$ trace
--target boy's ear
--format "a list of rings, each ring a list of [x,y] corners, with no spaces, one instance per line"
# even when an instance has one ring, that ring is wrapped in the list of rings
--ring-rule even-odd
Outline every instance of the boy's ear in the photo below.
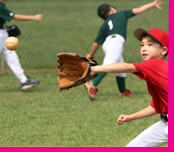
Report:
[[[113,11],[111,12],[116,13],[116,9],[110,6],[110,11]]]
[[[163,47],[163,48],[162,52],[161,52],[163,56],[167,55],[168,49],[167,47]]]
[[[113,10],[113,7],[110,6],[110,10]]]

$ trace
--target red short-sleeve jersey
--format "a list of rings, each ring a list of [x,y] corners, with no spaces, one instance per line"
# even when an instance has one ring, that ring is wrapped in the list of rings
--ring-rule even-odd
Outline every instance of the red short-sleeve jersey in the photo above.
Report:
[[[149,94],[152,96],[152,100],[151,105],[156,111],[156,113],[168,114],[168,62],[163,59],[152,59],[139,63],[131,63],[140,71],[138,72],[133,74],[137,75],[141,80],[145,80],[147,84]]]

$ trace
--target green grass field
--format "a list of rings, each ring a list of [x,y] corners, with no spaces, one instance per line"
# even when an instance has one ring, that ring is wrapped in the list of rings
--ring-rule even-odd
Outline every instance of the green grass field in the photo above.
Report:
[[[25,74],[33,78],[40,79],[42,84],[26,92],[22,92],[19,81],[14,76],[11,72],[0,73],[0,147],[123,147],[145,129],[149,126],[160,120],[159,115],[134,121],[120,126],[116,122],[119,114],[130,114],[138,111],[150,105],[151,98],[147,91],[146,83],[140,80],[135,76],[131,74],[127,74],[127,87],[137,96],[133,98],[115,98],[118,91],[115,81],[115,74],[110,74],[103,80],[99,86],[100,91],[96,97],[96,101],[91,102],[83,85],[66,91],[59,92],[57,84],[57,54],[65,51],[77,53],[84,56],[89,52],[92,44],[97,35],[100,25],[104,22],[96,15],[96,10],[99,5],[103,3],[109,3],[115,6],[118,11],[134,8],[153,1],[153,0],[73,0],[16,0],[7,0],[6,5],[11,10],[18,14],[34,15],[39,13],[43,14],[43,20],[40,22],[16,22],[18,21],[7,22],[8,25],[16,24],[21,29],[22,33],[18,38],[21,46],[16,50],[19,56],[21,64],[24,69],[38,69],[38,71],[25,71]],[[163,0],[162,11],[154,9],[150,10],[129,20],[127,32],[127,39],[124,50],[123,55],[125,62],[141,62],[142,60],[139,54],[139,43],[133,36],[133,31],[137,28],[141,27],[147,29],[158,27],[168,32],[168,0]],[[101,46],[94,57],[98,63],[102,63],[104,55]],[[51,68],[54,70],[42,70],[45,69]]]
[[[41,83],[38,87],[33,88],[26,92],[22,92],[21,90],[19,81],[15,78],[11,72],[0,73],[1,82],[0,87],[0,147],[123,147],[147,127],[160,120],[159,114],[152,117],[133,121],[119,126],[116,121],[120,114],[130,114],[138,111],[144,108],[150,104],[151,98],[147,91],[145,82],[140,80],[132,74],[127,74],[127,87],[137,96],[133,98],[117,98],[116,94],[118,90],[115,81],[115,74],[109,74],[99,86],[100,90],[97,95],[95,101],[90,101],[83,85],[69,90],[59,92],[59,89],[57,85],[57,70],[51,70],[47,71],[26,71],[26,74],[33,78],[41,79]]]

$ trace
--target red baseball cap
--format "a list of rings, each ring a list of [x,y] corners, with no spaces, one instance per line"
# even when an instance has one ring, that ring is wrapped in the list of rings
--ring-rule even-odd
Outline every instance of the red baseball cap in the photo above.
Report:
[[[149,30],[150,31],[147,31],[141,28],[139,28],[134,31],[134,35],[137,39],[141,41],[144,34],[146,34],[152,38],[153,40],[157,42],[163,46],[167,47],[168,49],[168,34],[164,31],[158,28],[154,28]]]

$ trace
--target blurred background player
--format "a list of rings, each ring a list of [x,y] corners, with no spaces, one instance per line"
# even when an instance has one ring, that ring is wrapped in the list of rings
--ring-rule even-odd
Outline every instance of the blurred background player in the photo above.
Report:
[[[95,53],[98,49],[101,44],[105,55],[103,62],[103,65],[115,63],[120,62],[124,62],[122,55],[124,45],[126,40],[127,20],[137,14],[140,14],[152,8],[154,8],[161,9],[160,5],[162,4],[161,0],[155,0],[155,1],[137,8],[135,8],[128,10],[117,12],[115,8],[108,4],[104,4],[98,7],[98,16],[105,20],[103,24],[100,28],[98,35],[95,41],[92,46],[90,53],[90,54],[85,55],[88,59],[93,57]],[[134,97],[134,96],[130,91],[129,89],[126,89],[125,81],[126,73],[117,73],[116,76],[116,81],[118,86],[119,92],[117,93],[117,97],[125,96],[130,97]],[[94,82],[89,82],[85,83],[85,86],[88,92],[89,96],[91,100],[95,100],[95,96],[96,94],[99,90],[97,87],[101,80],[105,77],[107,73],[101,73],[92,81]]]
[[[5,42],[8,37],[8,34],[6,30],[6,26],[5,22],[8,21],[12,21],[10,20],[14,19],[18,21],[30,21],[28,20],[40,21],[42,20],[42,16],[41,14],[33,15],[24,15],[16,14],[6,8],[4,0],[0,0],[0,51],[5,59],[8,65],[16,77],[20,80],[23,92],[24,91],[25,91],[32,87],[37,86],[40,82],[40,80],[35,80],[28,77],[24,74],[24,71],[21,66],[20,63],[18,56],[15,51],[11,51],[6,48],[5,46]]]
[[[117,121],[119,125],[123,124],[126,122],[130,122],[134,120],[148,117],[152,116],[156,114],[160,114],[162,120],[158,122],[149,127],[136,137],[136,138],[126,145],[126,147],[158,147],[168,143],[168,62],[164,60],[168,53],[168,34],[162,30],[157,28],[154,28],[148,31],[140,28],[135,30],[134,35],[141,42],[140,53],[144,61],[140,63],[116,63],[107,65],[97,66],[92,67],[90,75],[95,75],[95,74],[104,72],[111,73],[119,73],[121,72],[132,73],[140,78],[140,80],[145,80],[147,85],[148,91],[152,98],[151,103],[149,106],[135,113],[128,115],[120,115]]]

